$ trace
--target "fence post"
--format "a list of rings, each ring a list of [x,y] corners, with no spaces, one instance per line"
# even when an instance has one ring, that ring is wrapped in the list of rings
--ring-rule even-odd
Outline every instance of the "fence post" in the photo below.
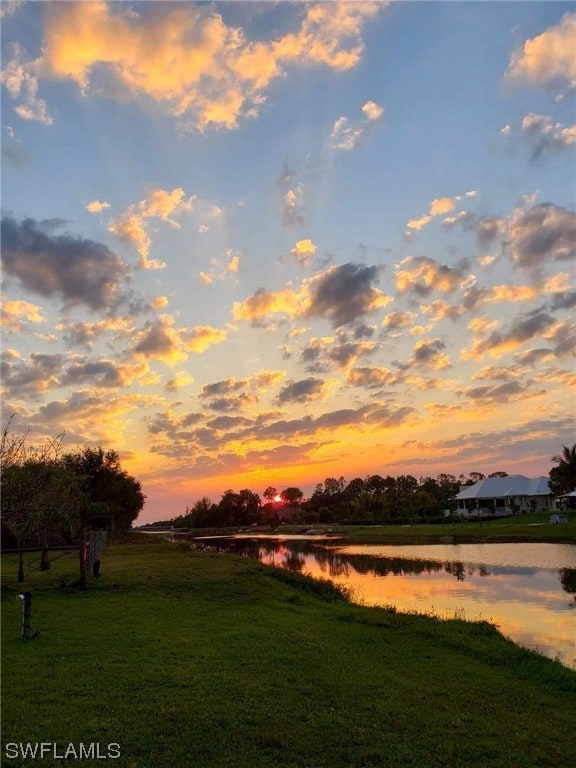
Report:
[[[24,557],[22,552],[19,553],[18,570],[18,576],[17,580],[19,584],[24,582]]]
[[[83,588],[87,588],[88,584],[87,571],[87,547],[86,542],[79,548],[79,557],[80,579],[80,583]]]
[[[21,635],[21,639],[31,639],[32,637],[31,623],[32,599],[32,592],[26,592],[17,596],[23,601],[22,612]]]

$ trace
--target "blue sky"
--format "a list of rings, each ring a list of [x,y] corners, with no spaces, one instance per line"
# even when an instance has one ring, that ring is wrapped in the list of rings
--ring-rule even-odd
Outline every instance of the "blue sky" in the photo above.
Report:
[[[503,470],[547,475],[551,456],[574,439],[574,246],[576,17],[569,3],[276,3],[243,1],[230,3],[4,3],[2,9],[3,394],[5,413],[37,439],[66,430],[66,444],[115,447],[148,496],[145,520],[177,514],[202,494],[216,500],[225,489],[301,486],[307,492],[326,477]]]

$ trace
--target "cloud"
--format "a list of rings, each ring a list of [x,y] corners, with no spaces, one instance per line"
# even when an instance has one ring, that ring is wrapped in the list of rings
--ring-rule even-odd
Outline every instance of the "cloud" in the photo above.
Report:
[[[306,370],[317,373],[328,371],[334,365],[339,369],[345,370],[359,359],[364,356],[374,353],[378,347],[374,343],[349,340],[344,334],[339,334],[336,340],[332,337],[312,338],[302,351],[301,358],[306,365]]]
[[[383,367],[358,367],[350,370],[347,375],[347,381],[354,386],[360,386],[372,389],[376,389],[388,385],[398,383],[398,374]]]
[[[166,382],[165,389],[169,391],[175,391],[194,382],[194,378],[186,371],[177,372],[176,375]]]
[[[335,328],[348,324],[379,308],[386,306],[392,300],[371,285],[378,279],[378,267],[368,267],[350,263],[339,266],[333,266],[310,281],[311,298],[305,313],[307,317],[323,317],[330,320]]]
[[[300,182],[294,188],[289,188],[284,192],[283,199],[283,204],[281,214],[283,224],[287,226],[302,225],[304,222],[304,217],[302,211],[304,203],[304,185]]]
[[[250,386],[259,390],[266,390],[266,388],[279,382],[286,377],[286,371],[261,371],[250,377]]]
[[[460,198],[458,196],[454,198],[443,197],[434,199],[430,204],[428,213],[424,214],[418,219],[409,220],[406,225],[408,229],[418,231],[422,229],[431,221],[433,217],[439,216],[454,210]],[[465,215],[465,211],[460,213]]]
[[[533,348],[521,353],[514,353],[514,359],[516,360],[522,365],[528,365],[534,367],[541,362],[554,358],[554,351],[548,348]]]
[[[95,341],[107,333],[113,334],[114,338],[126,338],[132,335],[135,329],[134,322],[131,317],[113,317],[93,322],[79,321],[66,318],[57,323],[56,329],[63,332],[63,338],[67,344],[73,347],[78,346],[85,347],[91,349]]]
[[[2,329],[16,333],[21,332],[24,328],[24,321],[30,322],[38,324],[44,322],[41,308],[39,306],[23,300],[7,300],[2,302],[1,309],[1,321]]]
[[[17,166],[23,166],[30,158],[30,152],[23,144],[21,140],[17,138],[15,132],[10,126],[5,126],[5,132],[6,136],[1,140],[1,153],[4,158]]]
[[[150,307],[153,309],[165,308],[168,304],[168,297],[161,295],[154,297],[150,302]]]
[[[362,111],[366,116],[369,120],[374,121],[378,120],[382,115],[384,111],[383,108],[372,101],[368,101],[362,106]]]
[[[45,125],[53,124],[53,118],[48,114],[46,102],[38,97],[38,79],[36,75],[34,63],[23,61],[23,52],[18,44],[11,44],[12,56],[5,69],[0,72],[0,80],[6,87],[12,99],[19,99],[20,103],[15,107],[15,111],[22,120],[38,122]]]
[[[571,317],[570,319],[562,321],[556,323],[542,334],[545,339],[555,344],[554,351],[556,358],[562,358],[566,357],[572,359],[576,353],[576,323]]]
[[[169,192],[160,188],[152,189],[147,199],[131,205],[123,212],[119,218],[110,222],[108,229],[123,241],[135,246],[140,256],[140,266],[144,269],[162,269],[167,265],[163,262],[148,258],[152,242],[145,222],[150,219],[158,219],[175,227],[181,226],[171,217],[186,211],[191,211],[197,199],[194,195],[185,200],[185,191],[181,188],[176,188]]]
[[[574,42],[576,38],[576,13],[566,13],[558,25],[550,28],[541,34],[526,41],[523,46],[513,53],[506,74],[506,78],[512,81],[528,82],[537,85],[545,86],[574,81],[576,77],[576,57],[574,53]]]
[[[386,314],[382,322],[382,326],[389,332],[393,332],[411,326],[416,316],[414,313],[398,311]]]
[[[260,287],[252,296],[242,302],[235,302],[232,311],[235,320],[248,320],[255,324],[272,314],[282,313],[291,316],[297,316],[301,314],[306,301],[306,294],[298,293],[290,288],[274,292],[269,292]]]
[[[127,271],[123,261],[104,245],[91,240],[76,238],[68,234],[56,235],[52,233],[53,226],[52,222],[38,222],[30,218],[19,222],[7,216],[1,223],[2,243],[2,262],[5,275],[16,279],[27,290],[45,297],[60,296],[67,307],[84,305],[93,310],[115,307],[122,298],[121,286],[127,275]]]
[[[440,320],[447,318],[455,322],[463,315],[468,307],[465,305],[451,305],[442,300],[437,300],[426,306],[421,306],[420,309],[424,314],[428,314],[435,320]]]
[[[392,299],[371,285],[377,279],[379,268],[348,263],[340,266],[333,266],[309,279],[304,281],[299,291],[289,287],[279,291],[269,292],[262,288],[246,300],[234,303],[232,312],[235,320],[250,320],[254,326],[260,324],[270,315],[280,313],[293,317],[322,317],[331,321],[336,328],[362,318],[366,314],[387,305]]]
[[[542,392],[532,392],[525,386],[516,380],[497,385],[477,387],[464,390],[462,392],[467,398],[477,402],[499,405],[503,403],[526,399]]]
[[[224,255],[224,259],[215,258],[211,259],[211,268],[209,272],[202,271],[197,275],[203,283],[209,285],[216,281],[222,281],[226,279],[231,275],[238,273],[240,266],[241,252],[235,252],[228,248]]]
[[[490,331],[490,325],[477,322],[470,325],[471,329],[480,331],[489,330],[488,334],[483,337],[475,339],[469,349],[462,350],[460,355],[462,360],[482,359],[486,354],[498,358],[509,352],[512,352],[531,339],[544,334],[554,323],[554,318],[547,313],[540,310],[536,310],[522,315],[513,322],[508,331],[503,332],[497,329]]]
[[[31,71],[42,77],[74,81],[85,95],[94,92],[113,97],[120,87],[125,96],[143,96],[162,106],[179,119],[184,127],[203,131],[212,126],[233,129],[240,119],[257,115],[272,81],[285,76],[287,67],[321,65],[338,72],[353,68],[359,61],[363,52],[362,32],[364,24],[380,10],[380,3],[323,3],[306,6],[297,29],[273,40],[249,41],[243,29],[227,25],[215,7],[188,3],[166,8],[159,6],[138,10],[98,1],[49,5],[46,11],[41,57],[28,65]]]
[[[253,408],[258,402],[257,396],[245,392],[243,392],[238,395],[232,396],[225,396],[214,399],[207,406],[213,410],[226,412],[237,411]]]
[[[245,388],[248,380],[238,380],[234,377],[228,377],[230,378],[208,384],[202,386],[199,396],[204,399],[208,399],[228,395],[239,391]]]
[[[148,359],[156,359],[171,364],[187,359],[187,355],[184,349],[179,335],[173,327],[173,320],[163,315],[156,322],[147,324],[146,328],[140,333],[138,341],[134,349],[134,354]]]
[[[539,267],[551,261],[573,260],[576,254],[576,214],[551,203],[541,203],[525,211],[519,209],[514,212],[509,223],[507,232],[512,258],[515,264],[523,268]]]
[[[93,213],[99,213],[106,209],[110,208],[111,203],[107,202],[103,202],[99,200],[94,200],[87,203],[85,207],[88,212]]]
[[[169,315],[161,315],[156,321],[147,323],[146,327],[139,333],[137,343],[133,351],[136,356],[151,359],[161,360],[169,365],[187,359],[189,351],[200,354],[214,344],[220,343],[225,340],[227,334],[225,330],[213,328],[212,326],[197,326],[190,328],[174,328],[174,318]]]
[[[182,337],[186,350],[199,354],[205,351],[211,346],[215,344],[221,343],[227,338],[227,331],[222,329],[217,329],[207,324],[202,326],[196,326],[191,329],[182,331]]]
[[[29,396],[34,397],[58,386],[58,376],[61,372],[65,357],[60,354],[49,355],[51,354],[31,353],[28,363],[22,359],[13,359],[12,355],[4,356],[4,360],[1,365],[1,376],[5,397],[19,399],[23,396]]]
[[[437,339],[431,340],[422,340],[417,342],[413,350],[413,353],[408,363],[410,367],[414,366],[428,368],[435,370],[442,370],[451,367],[449,357],[442,352],[447,347],[441,340]]]
[[[282,405],[288,403],[305,403],[322,398],[326,390],[326,383],[324,380],[313,378],[306,379],[291,383],[282,388],[279,393],[277,399],[277,404]]]
[[[23,4],[23,0],[9,0],[4,3],[0,9],[0,19],[13,15]]]
[[[533,159],[538,158],[544,150],[563,151],[571,148],[576,142],[576,125],[565,127],[560,123],[553,124],[550,117],[533,113],[530,113],[523,118],[522,125],[523,130],[533,144]]]
[[[131,385],[139,377],[148,371],[147,365],[120,365],[113,361],[103,359],[95,361],[78,361],[70,365],[61,379],[60,386],[87,384],[92,387],[104,387],[121,388]]]
[[[352,126],[349,125],[349,119],[344,116],[337,119],[334,124],[330,136],[330,144],[333,149],[341,151],[348,151],[353,149],[356,145],[367,133],[380,118],[384,112],[383,108],[372,101],[369,101],[363,105],[362,110],[365,117],[363,121]]]
[[[486,366],[471,376],[472,380],[494,380],[513,381],[517,376],[517,372],[512,368],[507,367],[505,368],[497,368],[493,366]]]
[[[428,296],[431,292],[436,291],[451,293],[460,288],[470,287],[475,278],[467,273],[465,264],[459,267],[451,267],[439,264],[433,259],[426,257],[418,257],[410,256],[402,260],[397,268],[395,277],[397,290],[401,293],[411,292],[422,297]]]
[[[498,217],[483,217],[478,223],[476,229],[476,234],[479,244],[483,247],[485,247],[495,240],[494,239],[503,234],[505,230],[505,225],[504,220]]]
[[[297,241],[291,252],[290,252],[295,262],[301,266],[305,266],[309,263],[316,252],[317,246],[309,239],[305,239]]]

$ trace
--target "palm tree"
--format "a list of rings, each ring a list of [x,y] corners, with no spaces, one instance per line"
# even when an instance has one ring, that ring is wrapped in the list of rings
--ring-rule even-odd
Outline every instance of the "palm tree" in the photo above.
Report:
[[[563,446],[562,454],[552,457],[552,461],[558,464],[550,470],[550,488],[553,494],[558,495],[568,493],[576,489],[576,443],[571,448]]]

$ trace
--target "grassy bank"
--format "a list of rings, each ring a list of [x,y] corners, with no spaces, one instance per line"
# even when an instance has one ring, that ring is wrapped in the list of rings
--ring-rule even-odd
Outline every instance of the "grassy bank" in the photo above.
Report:
[[[556,663],[512,645],[488,625],[447,622],[349,605],[335,590],[249,561],[155,540],[149,543],[110,546],[103,559],[103,575],[95,588],[83,593],[69,588],[44,589],[46,573],[30,572],[25,586],[35,592],[33,625],[43,629],[39,637],[29,643],[19,639],[20,605],[16,600],[15,564],[3,563],[2,624],[3,680],[3,742],[119,743],[122,756],[112,764],[129,768],[307,768],[460,767],[542,768],[572,765],[576,751],[576,674]],[[38,761],[5,760],[5,765],[35,765]],[[44,758],[41,765],[61,765],[63,761]]]
[[[452,540],[456,542],[535,542],[568,543],[576,544],[576,517],[565,524],[552,524],[548,522],[549,515],[532,515],[515,518],[508,518],[477,522],[464,522],[437,524],[418,523],[410,525],[342,525],[338,524],[290,525],[282,525],[276,529],[276,534],[301,534],[310,530],[342,537],[345,543],[428,543],[441,540]],[[237,528],[217,529],[189,529],[188,535],[200,536],[232,534],[238,532]],[[262,533],[271,534],[273,529],[269,526],[259,526],[249,530],[255,534]]]
[[[404,541],[414,543],[418,540],[429,542],[437,541],[441,539],[451,539],[457,542],[531,542],[576,543],[576,519],[564,524],[551,524],[547,522],[533,522],[538,517],[534,515],[532,521],[523,516],[519,519],[509,518],[478,522],[464,522],[429,525],[419,523],[408,526],[341,526],[341,533],[351,543],[379,543]]]

